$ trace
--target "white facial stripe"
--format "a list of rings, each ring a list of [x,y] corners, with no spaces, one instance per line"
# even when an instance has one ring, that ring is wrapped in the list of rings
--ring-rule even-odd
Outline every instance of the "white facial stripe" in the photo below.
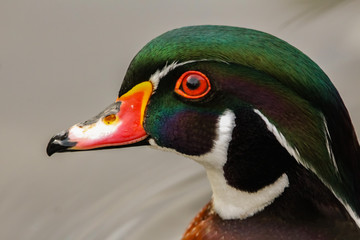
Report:
[[[115,132],[117,128],[122,124],[118,123],[106,125],[100,118],[96,123],[79,127],[78,125],[74,125],[73,127],[69,129],[69,138],[73,140],[80,139],[90,139],[88,140],[95,139],[101,139]]]
[[[200,163],[205,167],[213,193],[212,202],[213,200],[213,207],[217,214],[224,219],[243,219],[253,215],[263,209],[274,201],[274,199],[281,195],[286,187],[289,185],[288,177],[285,173],[276,181],[272,184],[265,187],[254,193],[242,191],[228,185],[224,176],[223,167],[227,160],[227,155],[229,144],[232,138],[232,133],[235,126],[235,114],[230,110],[226,110],[219,118],[217,126],[217,137],[210,152],[201,156],[194,156],[184,155]],[[154,140],[150,139],[150,144],[158,147]],[[163,148],[162,149],[174,152],[177,152],[171,149]]]
[[[254,193],[242,191],[228,185],[224,175],[223,167],[227,160],[227,155],[229,144],[232,138],[232,133],[235,126],[235,115],[231,110],[226,110],[219,120],[217,128],[217,138],[214,142],[214,145],[211,152],[203,156],[192,158],[205,166],[213,193],[213,206],[216,213],[224,219],[243,219],[249,217],[262,210],[274,201],[274,199],[282,194],[284,190],[289,184],[288,178],[286,174],[284,174],[274,183],[265,187]]]
[[[310,170],[314,173],[318,175],[321,181],[329,188],[337,199],[343,204],[345,208],[356,223],[360,228],[360,219],[358,215],[352,210],[350,206],[346,203],[337,195],[329,184],[325,181],[317,174],[316,170],[311,167],[311,166],[306,165],[306,162],[302,160],[301,159],[300,155],[297,149],[290,146],[290,145],[285,138],[277,129],[259,110],[255,109],[254,108],[254,112],[258,114],[260,116],[267,126],[268,130],[273,133],[273,134],[281,145],[287,150],[289,154],[293,156],[299,164]],[[333,154],[332,149],[329,143],[330,136],[326,121],[324,117],[323,116],[324,126],[324,132],[326,140],[327,148],[331,159],[335,169],[335,170],[339,171]]]
[[[212,149],[210,152],[201,156],[191,156],[192,159],[202,164],[207,168],[222,168],[225,163],[226,163],[227,159],[227,152],[229,144],[232,138],[232,133],[235,126],[235,114],[230,110],[226,110],[219,118],[217,126],[217,139],[215,139]]]
[[[322,116],[324,125],[324,131],[326,142],[326,144],[330,159],[331,159],[335,169],[338,174],[339,172],[338,167],[336,162],[335,157],[333,153],[332,148],[330,145],[331,137],[328,128],[326,120],[324,116]],[[360,229],[360,220],[359,216],[355,213],[351,207],[335,194],[331,187],[326,184],[336,197],[344,206],[347,211],[353,219]]]
[[[360,228],[360,219],[359,217],[348,204],[345,203],[345,205],[342,200],[338,198],[339,201],[342,202],[345,208],[353,219],[359,228]]]
[[[335,157],[333,153],[332,148],[330,145],[331,137],[328,128],[326,120],[324,116],[322,116],[324,125],[324,133],[326,141],[326,144],[330,159],[331,159],[335,169],[338,174],[339,172],[338,167],[336,162]]]
[[[300,159],[300,155],[297,149],[291,146],[284,136],[260,111],[256,109],[254,109],[254,112],[260,116],[265,123],[267,127],[268,130],[274,135],[277,140],[288,152],[291,156],[293,156],[298,163],[303,165],[303,163]],[[307,168],[309,168],[309,166],[304,166]]]
[[[231,142],[233,128],[235,127],[235,114],[230,110],[226,110],[219,118],[217,126],[217,138],[214,142],[212,149],[210,152],[200,156],[192,156],[177,152],[176,150],[158,146],[154,140],[155,139],[150,139],[149,142],[152,146],[163,150],[177,153],[192,159],[200,163],[206,167],[215,168],[221,168],[225,163],[227,159],[227,151],[230,140]]]

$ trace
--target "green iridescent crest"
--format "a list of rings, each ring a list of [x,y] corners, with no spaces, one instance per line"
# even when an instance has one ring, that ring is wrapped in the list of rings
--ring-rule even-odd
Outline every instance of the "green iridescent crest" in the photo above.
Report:
[[[133,85],[146,80],[157,70],[161,69],[167,64],[192,60],[213,60],[253,69],[267,76],[277,83],[279,89],[273,88],[273,92],[283,97],[283,104],[291,104],[298,114],[292,115],[285,112],[275,112],[269,107],[253,105],[273,124],[286,141],[290,148],[294,151],[292,155],[305,167],[313,171],[334,193],[345,205],[349,205],[356,214],[360,215],[360,169],[359,165],[360,157],[359,145],[348,113],[336,89],[323,71],[313,61],[300,51],[284,41],[266,33],[243,28],[219,26],[193,26],[170,31],[156,38],[147,44],[132,61],[124,80],[119,96],[129,90]]]

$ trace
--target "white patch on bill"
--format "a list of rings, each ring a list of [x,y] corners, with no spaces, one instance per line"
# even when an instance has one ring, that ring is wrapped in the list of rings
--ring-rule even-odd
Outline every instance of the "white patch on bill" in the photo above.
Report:
[[[89,125],[84,125],[78,126],[78,124],[75,125],[69,129],[69,138],[73,141],[75,141],[79,139],[86,139],[90,140],[101,139],[106,137],[114,133],[121,124],[122,123],[110,124],[108,125],[103,122],[100,118],[97,122]]]

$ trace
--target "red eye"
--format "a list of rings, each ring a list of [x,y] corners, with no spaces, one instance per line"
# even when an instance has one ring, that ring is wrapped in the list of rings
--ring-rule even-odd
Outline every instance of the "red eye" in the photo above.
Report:
[[[184,97],[192,99],[196,99],[200,98],[204,96],[209,92],[211,88],[209,80],[203,73],[196,71],[188,71],[181,75],[181,77],[177,80],[175,88],[175,92],[180,95]]]

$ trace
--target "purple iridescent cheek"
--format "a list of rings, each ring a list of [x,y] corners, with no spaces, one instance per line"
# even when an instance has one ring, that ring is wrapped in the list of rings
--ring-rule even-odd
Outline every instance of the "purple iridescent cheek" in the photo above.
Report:
[[[216,137],[216,124],[218,116],[214,114],[186,111],[182,111],[168,118],[161,127],[161,131],[160,134],[163,139],[162,142],[166,145],[165,147],[174,149],[179,152],[189,155],[201,155],[206,153],[210,151],[213,145],[213,141]]]

